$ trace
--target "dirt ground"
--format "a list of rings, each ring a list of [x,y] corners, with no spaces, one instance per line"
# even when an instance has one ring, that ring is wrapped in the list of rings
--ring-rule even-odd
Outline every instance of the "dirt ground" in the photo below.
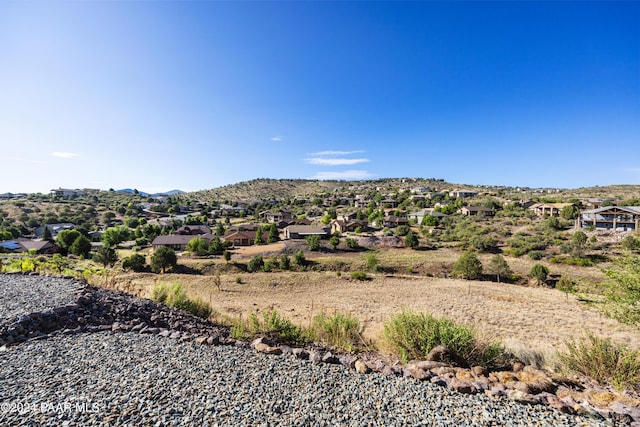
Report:
[[[346,273],[339,276],[334,272],[289,272],[285,273],[250,273],[222,275],[222,291],[217,290],[212,276],[202,276],[167,274],[163,275],[142,274],[121,278],[120,288],[149,297],[155,282],[182,282],[190,296],[199,296],[210,303],[219,318],[234,318],[273,309],[300,325],[308,326],[315,315],[323,311],[330,315],[335,312],[350,313],[358,318],[363,326],[365,338],[379,345],[384,322],[405,308],[430,313],[436,316],[447,316],[457,321],[476,326],[482,331],[501,339],[506,346],[515,350],[531,349],[547,354],[563,347],[562,343],[568,338],[581,336],[588,332],[611,338],[620,343],[625,343],[634,348],[640,348],[640,334],[638,330],[605,317],[597,310],[577,301],[575,297],[553,289],[521,286],[502,283],[427,277],[402,278],[373,275],[370,281],[355,281]],[[239,275],[243,283],[235,283]]]

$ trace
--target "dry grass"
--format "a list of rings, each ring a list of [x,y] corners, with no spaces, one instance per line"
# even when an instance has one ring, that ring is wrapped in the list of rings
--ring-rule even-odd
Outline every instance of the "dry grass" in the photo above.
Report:
[[[246,316],[275,309],[300,326],[311,326],[314,317],[320,313],[348,313],[359,319],[364,328],[364,338],[376,342],[382,337],[383,323],[404,308],[430,313],[436,316],[446,316],[458,322],[475,326],[501,339],[510,347],[525,348],[547,354],[559,348],[565,340],[588,332],[609,337],[632,348],[640,349],[640,333],[635,329],[604,317],[597,309],[581,303],[571,296],[567,300],[564,294],[557,290],[480,281],[470,281],[414,275],[387,277],[383,274],[371,275],[375,279],[363,282],[351,280],[347,274],[339,276],[333,271],[315,272],[243,273],[228,271],[221,276],[222,291],[218,291],[212,276],[185,275],[123,274],[118,281],[121,289],[149,297],[155,282],[181,282],[190,297],[201,297],[221,317]],[[383,267],[396,264],[401,268],[421,260],[426,264],[446,262],[455,259],[456,251],[446,250],[441,252],[383,251],[377,254]],[[530,260],[508,258],[509,263],[516,272],[524,275],[530,268]],[[203,263],[234,270],[220,260],[195,260],[181,259],[180,262],[196,266]],[[354,253],[339,258],[355,267],[362,262],[362,254]],[[319,263],[335,261],[335,256],[319,256],[313,260]],[[601,274],[597,268],[587,274],[594,276]],[[242,284],[235,283],[239,274],[242,278]],[[577,267],[562,266],[563,270]]]

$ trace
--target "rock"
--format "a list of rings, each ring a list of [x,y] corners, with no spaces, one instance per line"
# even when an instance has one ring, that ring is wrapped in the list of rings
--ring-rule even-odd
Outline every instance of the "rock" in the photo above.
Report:
[[[473,366],[471,369],[471,373],[472,371],[474,375],[479,376],[486,376],[487,371],[486,368],[485,368],[481,366]]]
[[[259,342],[254,346],[255,350],[265,354],[280,355],[282,354],[282,350],[279,347],[271,346],[261,342]]]
[[[552,407],[560,412],[567,414],[574,414],[575,410],[570,406],[566,404],[554,395],[545,396],[546,403]]]
[[[207,344],[207,341],[208,337],[199,337],[195,339],[196,344],[200,345]]]
[[[323,363],[334,364],[339,364],[340,362],[338,358],[331,353],[333,352],[328,352],[323,355],[322,360]]]
[[[507,395],[510,399],[516,402],[522,403],[533,404],[539,404],[540,402],[536,397],[532,395],[519,390],[511,390]]]
[[[165,338],[170,336],[172,332],[166,329],[162,329],[158,334],[160,336],[165,337]]]
[[[181,332],[177,331],[173,331],[169,336],[169,338],[174,339],[179,339],[181,336],[182,335]]]
[[[461,393],[467,394],[471,394],[477,392],[477,389],[469,381],[457,378],[453,378],[449,383],[449,387]]]
[[[309,353],[307,350],[300,348],[293,348],[292,353],[296,359],[307,360],[309,359]]]
[[[443,362],[432,361],[426,360],[428,361],[413,361],[407,364],[408,367],[426,370],[433,370],[437,368],[447,367],[451,367],[451,365]]]
[[[338,358],[339,362],[350,369],[354,369],[357,358],[353,356],[349,355],[339,355]]]
[[[317,364],[321,362],[322,360],[322,355],[320,352],[316,351],[310,351],[309,354],[308,360],[315,364]]]
[[[517,361],[512,364],[512,371],[514,372],[518,372],[522,371],[525,366],[524,363]]]
[[[361,374],[366,374],[370,372],[370,371],[369,367],[361,360],[359,359],[354,362],[354,366],[356,371]]]
[[[428,380],[434,375],[427,371],[417,368],[408,368],[403,371],[403,375],[406,377],[411,377],[415,379],[421,381]]]
[[[220,344],[220,337],[217,335],[213,336],[208,336],[206,340],[206,343],[209,345],[216,345]]]

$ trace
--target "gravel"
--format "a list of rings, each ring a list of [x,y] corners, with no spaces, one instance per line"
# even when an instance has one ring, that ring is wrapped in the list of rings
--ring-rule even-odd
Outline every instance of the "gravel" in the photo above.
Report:
[[[201,346],[191,343],[180,343],[167,338],[139,334],[102,332],[58,337],[54,340],[34,341],[11,347],[0,353],[0,425],[197,425],[291,425],[378,425],[393,426],[416,425],[454,426],[463,425],[544,426],[601,425],[596,420],[564,415],[544,405],[530,406],[480,395],[463,395],[429,383],[396,377],[385,377],[378,374],[358,375],[340,365],[316,365],[289,357],[263,355],[252,350],[223,346]]]
[[[99,425],[122,426],[192,426],[299,426],[303,425],[390,426],[421,425],[446,426],[472,425],[493,426],[587,426],[612,425],[590,417],[565,415],[545,405],[524,405],[505,398],[492,398],[482,394],[466,395],[425,381],[421,382],[409,378],[389,377],[376,373],[361,375],[341,365],[316,364],[296,359],[290,355],[277,356],[260,353],[252,349],[229,346],[198,345],[193,341],[122,331],[118,328],[90,333],[78,328],[64,333],[33,339],[18,345],[0,347],[0,426],[88,426]],[[4,319],[75,302],[80,284],[76,281],[34,276],[0,275],[0,313]],[[111,307],[105,314],[125,316],[134,312],[144,314],[152,302],[132,303],[129,296],[92,290],[95,295],[89,301],[94,310]],[[173,318],[165,313],[158,321]]]
[[[67,305],[75,302],[78,290],[83,288],[83,284],[72,280],[59,277],[33,276],[26,276],[14,274],[4,275],[0,274],[0,324],[9,323],[13,320],[30,313]]]

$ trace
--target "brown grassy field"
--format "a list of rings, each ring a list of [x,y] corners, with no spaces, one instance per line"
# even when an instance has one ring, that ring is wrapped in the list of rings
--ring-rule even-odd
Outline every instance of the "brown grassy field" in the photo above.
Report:
[[[408,268],[428,271],[439,263],[453,263],[459,254],[450,248],[436,251],[385,250],[375,252],[382,268],[395,270],[394,274],[368,274],[373,280],[363,281],[352,280],[350,274],[333,271],[254,273],[242,272],[221,260],[181,258],[180,264],[192,266],[206,272],[221,271],[222,290],[218,292],[212,275],[156,274],[124,274],[118,277],[118,287],[149,298],[155,283],[181,283],[192,297],[198,296],[209,302],[215,311],[217,320],[226,320],[274,309],[301,326],[308,326],[317,313],[350,313],[359,319],[364,328],[363,336],[380,348],[384,322],[403,309],[426,312],[439,316],[446,316],[463,323],[476,326],[478,330],[501,339],[506,346],[515,350],[530,349],[550,354],[562,347],[565,340],[591,332],[640,349],[640,334],[637,329],[607,318],[596,309],[553,289],[483,281],[470,281],[408,273]],[[348,263],[350,271],[364,266],[363,254],[352,253],[339,255],[323,254],[313,257],[318,266],[332,266],[337,262]],[[604,276],[598,268],[591,268],[550,265],[551,274],[568,274],[577,279],[602,280]],[[280,243],[273,246],[248,249],[234,255],[235,262],[246,262],[249,257],[257,253],[267,254],[283,249]],[[525,276],[535,261],[508,257],[508,262],[516,273]],[[240,276],[242,283],[235,282]]]

